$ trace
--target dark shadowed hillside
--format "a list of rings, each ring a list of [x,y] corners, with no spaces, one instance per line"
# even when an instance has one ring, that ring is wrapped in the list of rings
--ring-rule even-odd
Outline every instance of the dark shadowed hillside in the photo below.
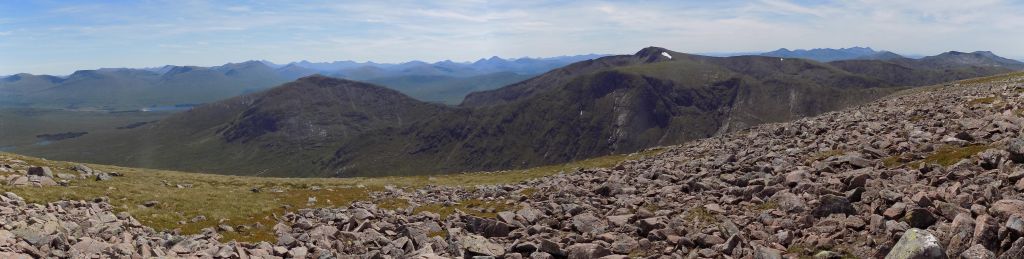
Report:
[[[632,152],[651,146],[675,144],[765,123],[786,121],[867,102],[909,86],[932,83],[917,73],[935,73],[928,69],[894,66],[892,62],[866,61],[857,65],[866,69],[850,71],[838,66],[807,60],[752,56],[722,58],[695,56],[650,46],[633,55],[612,56],[576,63],[511,86],[470,95],[461,107],[448,107],[418,101],[392,90],[368,84],[317,76],[306,77],[273,89],[209,104],[161,121],[114,135],[89,135],[21,152],[56,158],[219,173],[288,176],[347,176],[402,175],[515,168],[562,162],[609,154]],[[965,69],[966,73],[950,75],[953,80],[997,72],[993,70]],[[872,76],[875,70],[890,74],[881,78]]]

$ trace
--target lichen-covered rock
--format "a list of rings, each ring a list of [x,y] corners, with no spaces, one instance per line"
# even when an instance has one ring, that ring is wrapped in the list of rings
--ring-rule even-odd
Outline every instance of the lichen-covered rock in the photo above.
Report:
[[[943,259],[947,258],[945,253],[936,237],[926,230],[912,228],[904,233],[895,245],[885,257],[887,259]]]

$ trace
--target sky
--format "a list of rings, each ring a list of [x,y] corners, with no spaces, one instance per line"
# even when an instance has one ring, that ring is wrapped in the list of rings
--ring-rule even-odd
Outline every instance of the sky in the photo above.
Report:
[[[169,64],[210,66],[249,60],[267,60],[277,63],[345,60],[387,62],[456,60],[469,61],[487,57],[542,57],[584,54],[628,54],[651,45],[691,53],[768,51],[780,48],[798,49],[864,46],[907,54],[932,55],[952,50],[963,51],[988,50],[1005,57],[1024,59],[1024,0],[940,0],[928,1],[872,0],[827,1],[785,0],[733,1],[536,1],[530,0],[496,1],[468,0],[425,1],[211,1],[172,0],[92,1],[0,0],[0,75],[19,73],[66,75],[76,70],[109,67],[155,67]]]

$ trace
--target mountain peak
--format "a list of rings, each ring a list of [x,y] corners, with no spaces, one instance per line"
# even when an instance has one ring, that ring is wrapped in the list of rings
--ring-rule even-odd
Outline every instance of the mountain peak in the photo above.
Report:
[[[377,86],[367,83],[341,78],[325,76],[320,74],[314,74],[302,77],[294,81],[294,83],[305,84],[309,84],[321,86]]]
[[[264,63],[259,61],[253,60],[247,60],[249,61],[245,61],[237,63],[228,63],[224,65],[220,66],[223,67],[241,67],[262,66],[266,66],[268,65]]]
[[[651,46],[644,48],[637,52],[634,56],[638,57],[648,62],[655,62],[653,61],[672,59],[675,52],[664,48]]]
[[[974,54],[989,57],[996,57],[997,55],[990,51],[976,51],[971,53]]]
[[[68,76],[68,79],[72,79],[93,78],[97,78],[101,77],[100,71],[96,70],[78,70]]]
[[[338,78],[334,78],[325,76],[320,74],[312,74],[314,75],[310,75],[299,78],[294,81],[299,82],[319,82],[327,80],[337,80],[341,81],[342,80],[346,81],[348,80]]]
[[[643,56],[660,55],[661,52],[670,52],[670,50],[660,47],[651,46],[642,49],[635,54],[633,55],[638,56]]]
[[[18,81],[24,78],[33,76],[33,75],[26,73],[18,73],[18,74],[7,76],[2,78],[3,80],[4,81],[9,82],[13,82]]]

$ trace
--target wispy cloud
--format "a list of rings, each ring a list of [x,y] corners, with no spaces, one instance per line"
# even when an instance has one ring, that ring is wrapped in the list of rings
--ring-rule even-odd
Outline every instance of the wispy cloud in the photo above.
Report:
[[[122,66],[156,66],[164,64],[210,65],[250,59],[268,59],[279,62],[299,60],[325,61],[350,59],[389,62],[411,60],[469,60],[496,55],[509,57],[599,53],[631,53],[642,47],[656,45],[686,52],[710,52],[768,50],[782,47],[797,48],[866,46],[914,54],[932,54],[949,50],[991,50],[1006,56],[1024,57],[1024,34],[1024,2],[1005,0],[960,1],[956,0],[916,1],[867,0],[833,1],[783,0],[732,1],[486,1],[482,0],[423,2],[417,1],[259,2],[223,4],[215,1],[180,1],[156,0],[113,4],[79,4],[36,2],[0,3],[0,75],[21,72],[69,73],[75,69]]]

